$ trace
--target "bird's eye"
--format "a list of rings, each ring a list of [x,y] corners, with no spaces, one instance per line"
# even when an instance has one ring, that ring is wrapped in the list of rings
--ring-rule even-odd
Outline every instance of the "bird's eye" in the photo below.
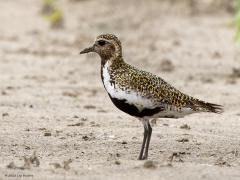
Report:
[[[99,40],[98,43],[100,46],[104,46],[106,43],[107,42],[103,40]]]

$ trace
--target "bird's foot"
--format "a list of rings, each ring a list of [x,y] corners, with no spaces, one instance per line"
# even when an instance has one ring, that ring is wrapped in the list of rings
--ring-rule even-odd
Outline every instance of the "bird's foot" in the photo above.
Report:
[[[147,160],[147,156],[145,155],[144,156],[140,156],[139,155],[138,160]]]

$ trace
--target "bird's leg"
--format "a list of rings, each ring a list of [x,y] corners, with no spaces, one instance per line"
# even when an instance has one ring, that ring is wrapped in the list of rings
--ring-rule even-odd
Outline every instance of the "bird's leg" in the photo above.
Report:
[[[144,128],[144,134],[143,141],[140,153],[138,159],[139,160],[143,160],[143,154],[145,147],[147,137],[149,133],[148,130],[147,125],[146,127],[145,122],[143,122]]]
[[[143,159],[147,159],[148,157],[148,151],[151,138],[152,132],[152,128],[149,122],[150,121],[147,121],[148,135],[147,134],[146,144],[145,151],[143,157]]]

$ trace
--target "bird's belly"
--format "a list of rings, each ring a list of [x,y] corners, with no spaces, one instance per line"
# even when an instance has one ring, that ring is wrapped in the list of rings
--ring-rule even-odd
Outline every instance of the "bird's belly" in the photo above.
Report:
[[[142,101],[131,101],[131,99],[123,98],[125,99],[120,99],[116,97],[114,97],[109,94],[110,97],[114,105],[119,109],[128,114],[136,117],[140,117],[140,118],[148,116],[152,116],[155,114],[160,112],[161,110],[161,108],[159,107],[154,107],[153,105],[149,106],[149,104],[144,104],[144,102]]]
[[[188,108],[184,108],[180,110],[172,109],[167,107],[167,105],[161,104],[163,105],[155,106],[143,106],[145,105],[138,106],[140,105],[135,103],[131,103],[126,99],[120,99],[112,97],[109,93],[109,96],[113,103],[117,108],[130,115],[133,116],[141,118],[181,118],[185,116],[186,115],[191,114],[194,112],[192,110]]]
[[[188,108],[183,108],[179,109],[173,106],[171,106],[167,104],[154,102],[154,100],[143,96],[136,92],[130,90],[126,91],[123,90],[115,85],[108,83],[104,83],[105,88],[109,95],[114,105],[119,109],[130,115],[141,118],[151,117],[152,118],[178,118],[183,117],[188,114],[192,114],[193,113],[192,109]]]

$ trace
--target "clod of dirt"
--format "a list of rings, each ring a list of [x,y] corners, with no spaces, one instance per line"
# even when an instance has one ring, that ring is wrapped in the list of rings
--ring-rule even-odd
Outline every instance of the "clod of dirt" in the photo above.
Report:
[[[6,88],[7,90],[11,90],[16,89],[15,87],[11,86],[7,86]]]
[[[93,127],[100,127],[100,124],[97,124],[93,121],[90,122],[92,128]]]
[[[30,158],[24,157],[23,156],[24,160],[24,164],[21,166],[16,166],[14,162],[12,162],[6,166],[8,167],[6,168],[13,169],[18,169],[22,170],[26,169],[30,169],[32,166],[33,164],[35,167],[39,167],[40,163],[40,162],[37,156],[36,157],[36,152],[34,152],[32,156]]]
[[[45,15],[50,15],[54,10],[53,6],[49,3],[44,3],[46,4],[43,4],[41,11],[42,14]]]
[[[196,146],[197,144],[198,146],[202,144],[201,142],[196,142]]]
[[[55,169],[62,168],[62,166],[58,163],[50,163],[51,166],[52,164]]]
[[[122,141],[122,144],[127,144],[127,142],[126,141]]]
[[[62,130],[56,130],[56,134],[58,135],[64,131]]]
[[[183,158],[180,156],[185,154],[185,152],[173,152],[171,156],[169,158],[169,162],[172,166],[173,159],[174,160],[178,162],[185,162],[181,159]]]
[[[97,96],[96,95],[98,91],[97,89],[94,89],[90,90],[91,95],[90,93],[89,97]]]
[[[229,76],[231,78],[240,78],[240,68],[234,68],[233,67],[232,72]]]
[[[10,115],[7,113],[2,113],[2,117],[5,117]]]
[[[70,169],[70,165],[72,162],[72,161],[70,158],[69,160],[63,161],[62,165],[59,163],[52,163],[48,164],[51,165],[56,169],[63,168],[65,170],[69,170]]]
[[[46,132],[45,131],[44,136],[51,136],[52,135],[51,132]]]
[[[180,46],[181,44],[180,40],[175,39],[172,43],[174,46]]]
[[[32,149],[28,146],[25,146],[26,151],[27,150],[28,150]]]
[[[157,163],[151,160],[147,160],[144,164],[143,167],[149,169],[153,169],[157,168]]]
[[[9,169],[17,169],[17,167],[14,162],[10,162],[12,163],[9,163],[6,167]]]
[[[230,78],[232,79],[227,79],[226,82],[228,84],[236,84],[237,82],[235,78]]]
[[[189,125],[185,124],[184,124],[179,127],[182,129],[190,130],[191,129]]]
[[[37,130],[44,131],[47,129],[45,128],[40,128]]]
[[[92,105],[85,105],[84,108],[87,109],[96,109],[96,106]]]
[[[83,121],[87,121],[87,118],[82,118],[79,120]]]
[[[120,157],[121,155],[118,153],[116,153],[116,157]]]
[[[71,92],[65,91],[61,94],[64,96],[72,97],[73,98],[77,98],[80,94],[77,92]]]
[[[78,123],[66,125],[69,126],[84,126],[84,123],[82,122],[80,122]]]
[[[203,83],[213,83],[214,82],[212,78],[208,77],[202,77],[201,80]]]
[[[72,160],[70,159],[68,160],[63,162],[63,169],[68,170],[70,169],[70,165],[72,162]]]
[[[222,57],[222,55],[219,51],[215,51],[212,56],[214,56],[212,57],[218,59]]]
[[[40,162],[37,156],[36,157],[36,153],[35,150],[33,154],[30,158],[26,158],[25,156],[25,158],[29,163],[29,165],[34,165],[32,166],[39,167],[40,166]]]
[[[7,92],[3,90],[2,92],[1,90],[1,95],[5,95],[3,96],[7,95]]]
[[[114,162],[116,165],[120,165],[122,163],[118,160],[114,160],[116,161]]]
[[[216,161],[215,165],[222,166],[226,166],[230,167],[231,165],[221,157]]]
[[[36,153],[35,150],[33,154],[29,159],[31,164],[35,164],[35,165],[37,168],[40,164],[40,162],[37,156],[36,157]]]
[[[189,139],[187,138],[180,138],[182,139],[177,139],[176,141],[181,142],[185,143],[183,142],[189,142]]]
[[[86,135],[84,136],[82,136],[82,138],[84,141],[88,141],[90,138]]]
[[[194,76],[190,75],[187,77],[187,81],[191,81],[194,80]]]
[[[169,59],[165,59],[161,62],[160,67],[160,69],[165,72],[170,72],[174,71],[175,68],[171,61]]]
[[[103,113],[107,113],[107,111],[102,109],[98,110],[97,112]]]
[[[236,157],[240,156],[239,155],[239,151],[236,149],[232,151],[232,154]]]
[[[88,133],[90,134],[84,135],[83,134],[82,139],[86,141],[94,140],[95,138],[94,134],[92,133]]]

